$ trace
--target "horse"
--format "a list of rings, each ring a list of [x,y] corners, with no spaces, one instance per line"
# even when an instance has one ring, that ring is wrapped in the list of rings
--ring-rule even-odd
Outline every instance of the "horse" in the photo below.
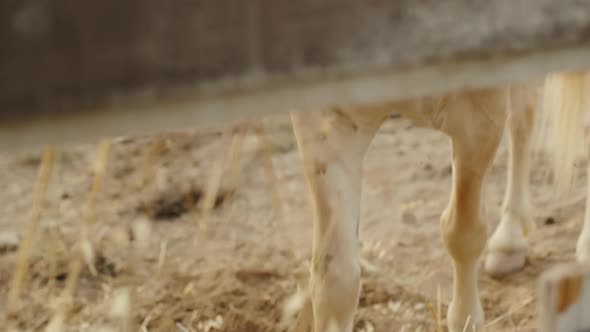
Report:
[[[291,119],[305,176],[314,205],[312,257],[310,271],[310,295],[314,331],[351,332],[360,291],[361,266],[359,261],[357,240],[360,218],[360,203],[363,159],[370,144],[381,124],[394,112],[413,120],[417,125],[429,127],[448,135],[452,149],[452,187],[449,202],[439,221],[443,243],[452,259],[453,269],[453,296],[447,314],[448,329],[452,332],[463,331],[467,325],[470,331],[482,331],[484,327],[484,313],[480,300],[478,285],[479,261],[486,247],[487,233],[485,218],[482,212],[482,187],[506,128],[508,133],[509,155],[508,183],[504,199],[500,223],[490,239],[484,264],[486,272],[497,275],[510,273],[524,267],[528,243],[526,237],[533,227],[528,178],[530,169],[532,136],[538,106],[539,84],[535,82],[470,90],[446,95],[345,108],[337,107],[316,112],[292,113]],[[570,120],[579,118],[586,106],[579,99],[566,104],[563,99],[572,97],[561,90],[578,91],[584,83],[590,86],[590,79],[571,87],[569,73],[549,75],[542,90],[544,108],[551,105],[554,109],[542,112],[544,119],[552,119],[557,125],[552,129],[555,145],[545,141],[545,148],[554,155],[571,161],[574,157],[576,149],[559,150],[554,148],[565,142],[571,142],[582,122]],[[587,212],[583,230],[578,241],[577,256],[580,260],[590,258],[590,218]],[[553,162],[557,176],[564,179],[571,175],[563,161]]]

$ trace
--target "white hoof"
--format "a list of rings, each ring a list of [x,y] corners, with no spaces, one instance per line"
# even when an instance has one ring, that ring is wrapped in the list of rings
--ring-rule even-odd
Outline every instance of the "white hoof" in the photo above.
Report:
[[[509,274],[519,270],[523,268],[526,261],[528,243],[525,237],[525,233],[523,229],[527,223],[518,221],[520,220],[514,217],[509,213],[505,213],[498,227],[490,239],[484,266],[487,273],[493,276],[501,276]]]
[[[496,251],[491,251],[487,254],[484,267],[487,273],[493,276],[503,276],[517,271],[523,268],[525,264],[526,260],[526,250],[503,251],[505,250],[494,250]]]

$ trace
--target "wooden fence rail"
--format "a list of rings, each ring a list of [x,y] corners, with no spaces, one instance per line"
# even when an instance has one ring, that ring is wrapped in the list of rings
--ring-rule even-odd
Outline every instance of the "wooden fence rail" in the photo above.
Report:
[[[0,150],[37,146],[43,144],[95,139],[99,136],[144,133],[173,128],[207,126],[271,113],[378,102],[538,78],[551,71],[590,68],[590,1],[568,0],[454,0],[398,1],[376,0],[218,0],[214,1],[120,0],[0,0]]]

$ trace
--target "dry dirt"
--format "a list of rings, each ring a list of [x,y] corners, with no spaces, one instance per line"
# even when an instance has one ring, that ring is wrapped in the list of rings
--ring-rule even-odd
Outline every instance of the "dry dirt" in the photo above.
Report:
[[[130,322],[143,331],[277,331],[284,303],[300,287],[305,287],[311,235],[311,208],[289,122],[278,118],[268,126],[278,190],[284,210],[281,219],[272,200],[272,182],[265,171],[260,139],[252,133],[246,136],[236,189],[223,182],[205,235],[198,236],[199,206],[207,180],[211,177],[219,156],[228,150],[227,142],[217,133],[182,132],[151,137],[117,140],[110,156],[104,187],[98,201],[90,234],[95,251],[96,276],[84,267],[73,303],[68,310],[67,331],[91,331],[119,327],[117,291],[128,284],[137,285]],[[452,283],[450,262],[439,236],[439,217],[448,199],[451,177],[449,143],[443,135],[432,130],[416,128],[403,119],[391,119],[380,130],[366,158],[360,235],[361,255],[366,264],[363,273],[363,287],[356,327],[356,331],[436,331],[437,292],[440,288],[443,325]],[[92,175],[91,167],[97,146],[76,146],[61,149],[53,175],[18,309],[6,316],[0,331],[43,331],[59,304],[55,299],[69,277],[68,263],[73,256]],[[538,162],[531,177],[537,228],[531,239],[530,257],[524,270],[503,279],[494,279],[482,273],[480,277],[481,293],[490,331],[532,331],[535,325],[536,281],[540,273],[556,263],[572,259],[575,241],[581,226],[585,181],[582,174],[569,201],[558,203],[552,201],[551,187],[542,181],[547,166]],[[0,232],[6,245],[0,250],[0,297],[4,305],[17,254],[10,238],[21,234],[27,222],[35,178],[40,159],[37,154],[0,155]],[[489,176],[485,202],[490,232],[498,221],[506,174],[506,147],[503,143]],[[148,246],[133,254],[138,235],[131,229],[140,220],[148,220],[152,228]],[[155,151],[156,158],[150,158],[147,151]]]

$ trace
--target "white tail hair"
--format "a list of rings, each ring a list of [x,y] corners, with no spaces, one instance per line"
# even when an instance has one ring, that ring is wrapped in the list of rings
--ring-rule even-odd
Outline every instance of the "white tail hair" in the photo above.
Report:
[[[542,145],[551,159],[553,171],[553,180],[557,188],[556,193],[561,194],[567,193],[571,189],[575,174],[574,167],[576,159],[587,154],[584,136],[585,123],[586,117],[590,110],[590,73],[584,72],[567,72],[547,75],[543,91],[541,128],[540,137]]]

